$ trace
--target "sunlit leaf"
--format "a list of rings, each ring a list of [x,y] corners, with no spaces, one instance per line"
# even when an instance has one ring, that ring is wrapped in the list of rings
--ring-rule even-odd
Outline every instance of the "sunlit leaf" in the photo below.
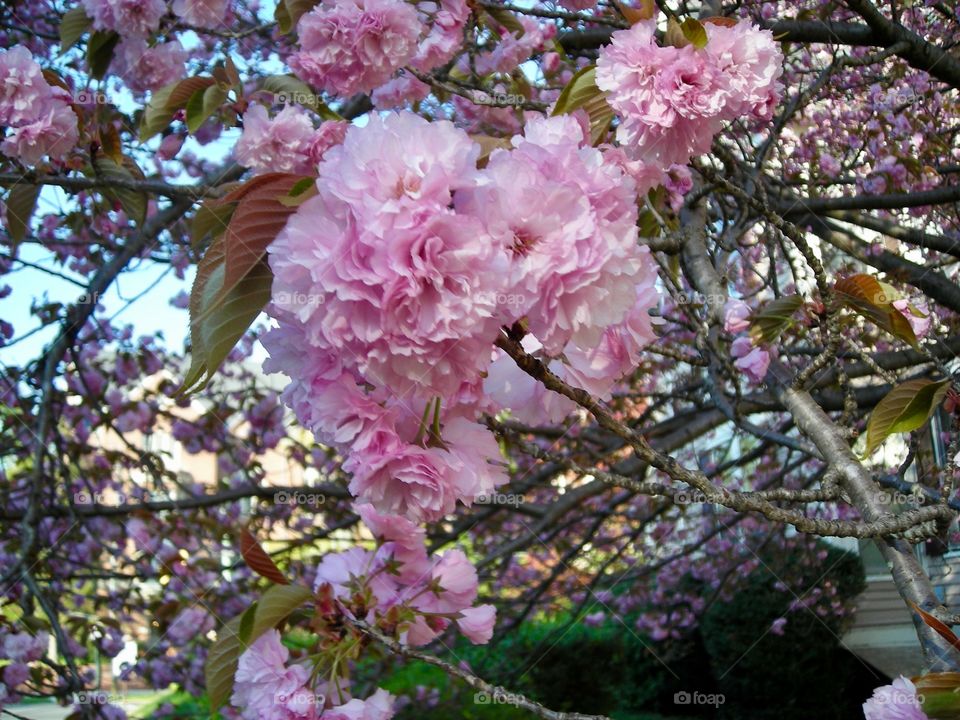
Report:
[[[231,695],[239,657],[242,652],[243,646],[240,636],[240,625],[243,616],[238,616],[227,623],[218,630],[218,639],[209,650],[205,665],[205,683],[212,710],[215,710],[226,702]]]
[[[237,202],[236,206],[224,235],[226,257],[225,262],[225,292],[229,290],[247,274],[265,255],[269,245],[283,228],[289,216],[296,211],[296,206],[288,206],[281,202],[281,198],[289,196],[293,187],[305,177],[299,175],[280,173],[266,173],[252,179],[224,197],[222,203]],[[314,178],[305,178],[312,182]]]
[[[900,384],[888,393],[878,404],[868,419],[864,457],[871,455],[890,435],[897,433],[910,432],[919,428],[927,421],[942,401],[951,385],[949,379],[938,382],[924,379],[913,379]]]
[[[186,104],[186,124],[190,133],[195,133],[211,115],[219,109],[227,98],[228,91],[218,84],[212,84],[207,87],[194,93]]]
[[[248,611],[232,619],[218,630],[218,638],[208,653],[205,668],[206,688],[212,709],[215,710],[226,702],[232,693],[234,677],[239,657],[245,648],[254,642],[264,633],[280,624],[295,610],[313,597],[313,593],[306,587],[299,585],[276,585],[269,588],[256,603],[251,618]]]
[[[238,632],[241,644],[245,646],[249,645],[251,636],[253,633],[258,603],[254,602],[245,610],[240,619]]]
[[[614,2],[617,9],[631,25],[654,18],[657,12],[657,6],[655,0],[640,0],[637,7],[631,7],[626,5],[621,2]]]
[[[701,23],[695,18],[686,18],[681,25],[681,29],[684,36],[690,44],[699,49],[706,47],[708,40],[705,29]]]
[[[753,337],[763,343],[770,343],[777,339],[781,333],[793,324],[796,311],[803,305],[803,298],[798,295],[791,295],[778,298],[763,305],[752,317],[750,332]]]
[[[152,137],[166,128],[172,119],[174,111],[168,110],[167,106],[172,92],[179,83],[172,83],[153,92],[149,101],[144,109],[140,122],[139,133],[141,141],[145,141]]]
[[[83,7],[78,5],[65,13],[60,20],[59,32],[61,52],[64,52],[73,46],[91,26],[92,21],[86,14]]]
[[[231,217],[236,208],[236,203],[220,203],[216,201],[205,201],[198,207],[192,222],[191,231],[192,247],[199,248],[208,236],[216,237],[222,234],[227,228]]]
[[[595,146],[604,137],[614,116],[613,109],[609,106],[604,93],[596,86],[596,66],[587,66],[574,75],[561,93],[554,107],[553,115],[558,115],[570,113],[580,108],[584,109],[590,119],[591,141]]]

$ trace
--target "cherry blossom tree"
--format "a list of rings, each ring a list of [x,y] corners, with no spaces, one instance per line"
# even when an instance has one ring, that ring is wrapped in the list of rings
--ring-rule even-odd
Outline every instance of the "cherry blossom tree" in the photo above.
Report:
[[[825,561],[818,537],[875,542],[913,616],[929,674],[882,688],[863,706],[866,718],[954,718],[959,614],[940,602],[913,546],[949,534],[958,506],[956,465],[918,474],[919,434],[937,413],[948,457],[958,456],[959,170],[960,10],[932,0],[818,2],[373,0],[31,0],[0,8],[0,179],[4,192],[3,304],[19,308],[17,325],[0,319],[4,437],[0,470],[0,708],[21,698],[56,696],[80,717],[126,717],[110,698],[93,693],[100,657],[116,657],[137,627],[151,629],[131,672],[160,689],[176,683],[233,718],[387,720],[398,703],[385,689],[352,682],[356,663],[376,655],[424,661],[479,692],[511,693],[448,655],[448,641],[493,642],[541,611],[613,618],[656,642],[684,639],[717,599],[734,597],[771,545],[815,568]],[[152,312],[143,275],[156,269],[189,331],[188,347],[140,329]],[[853,608],[824,582],[773,623],[775,634],[798,612],[848,618]],[[183,477],[177,455],[216,457],[209,477]],[[601,718],[555,710],[513,693],[513,703],[541,718]],[[268,456],[296,469],[285,486],[271,480]],[[170,436],[177,452],[149,440]]]

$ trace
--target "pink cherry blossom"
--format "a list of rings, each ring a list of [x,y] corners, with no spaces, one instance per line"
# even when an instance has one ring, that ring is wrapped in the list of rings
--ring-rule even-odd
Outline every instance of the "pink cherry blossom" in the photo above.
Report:
[[[496,617],[496,609],[491,605],[487,604],[465,609],[460,612],[461,617],[457,619],[457,625],[461,632],[474,644],[486,644],[492,638]]]
[[[735,360],[734,365],[745,373],[752,382],[757,383],[763,382],[770,362],[770,355],[768,351],[754,346],[749,337],[745,336],[735,339],[731,346],[731,352]]]
[[[146,37],[159,28],[161,18],[167,11],[166,4],[161,0],[82,0],[84,9],[93,22],[93,27],[98,30],[113,30],[128,36]]]
[[[142,93],[155,90],[182,78],[185,72],[185,63],[189,56],[179,41],[168,42],[149,47],[143,38],[124,38],[115,51],[116,72],[124,77],[124,81],[132,91]]]
[[[576,405],[571,400],[557,393],[547,390],[544,385],[519,368],[513,359],[500,351],[489,369],[483,384],[484,394],[497,409],[509,408],[513,417],[519,421],[533,426],[560,421],[575,409]],[[521,342],[522,347],[527,353],[536,355],[542,350],[542,346],[533,335],[527,334]],[[560,377],[564,372],[564,367],[559,360],[548,360],[548,368]]]
[[[78,118],[65,99],[58,96],[48,98],[40,103],[35,120],[16,127],[0,146],[4,154],[18,159],[26,165],[34,165],[47,155],[54,160],[62,159],[79,141]]]
[[[347,97],[358,92],[368,92],[388,81],[395,71],[409,61],[415,53],[422,27],[416,11],[412,6],[400,0],[327,0],[301,17],[297,26],[301,49],[289,58],[289,65],[301,79],[330,93]]]
[[[915,335],[919,338],[926,336],[932,325],[932,319],[925,302],[921,301],[913,303],[906,299],[898,299],[891,304],[907,319]]]
[[[650,259],[641,252],[637,240],[634,184],[615,164],[604,163],[601,151],[581,146],[584,141],[581,126],[570,116],[530,120],[523,136],[513,138],[513,151],[497,150],[492,154],[477,186],[457,195],[457,209],[481,217],[489,234],[512,252],[511,294],[518,302],[508,309],[516,318],[527,315],[530,329],[549,354],[558,355],[570,339],[582,347],[596,346],[604,328],[620,321],[636,301],[636,279]]]
[[[401,583],[410,584],[421,580],[429,571],[430,567],[425,544],[425,530],[404,517],[379,513],[371,504],[360,504],[355,508],[364,523],[377,538],[392,544],[392,556],[400,565],[397,577]]]
[[[729,120],[748,113],[762,120],[769,120],[779,99],[779,79],[783,72],[783,55],[770,30],[761,30],[748,21],[742,21],[730,26],[711,23],[705,23],[708,40],[706,51],[726,78],[729,89],[728,102],[725,114]]]
[[[229,0],[173,0],[171,8],[175,14],[187,23],[204,28],[217,28],[222,26],[229,4]]]
[[[328,151],[319,169],[321,194],[303,204],[271,247],[271,265],[275,273],[274,304],[281,310],[294,310],[289,298],[317,298],[309,307],[296,308],[313,346],[342,349],[343,362],[363,379],[401,395],[415,389],[449,398],[457,396],[467,378],[477,377],[490,361],[492,342],[500,325],[497,301],[507,274],[508,257],[502,245],[486,237],[479,220],[453,213],[448,207],[454,189],[469,182],[475,173],[471,165],[479,150],[466,135],[447,123],[430,123],[407,112],[374,119],[364,128],[349,128],[344,143]]]
[[[665,167],[671,164],[685,164],[692,155],[706,152],[722,123],[721,113],[725,106],[729,89],[727,79],[716,66],[712,57],[690,45],[682,48],[658,46],[655,41],[653,22],[641,22],[628,29],[613,33],[611,44],[601,49],[597,64],[596,81],[599,88],[607,92],[609,102],[622,118],[617,134],[618,140],[639,158]]]
[[[556,31],[556,27],[552,25],[544,26],[532,18],[523,16],[518,19],[524,30],[523,34],[519,36],[507,29],[502,29],[502,38],[491,51],[478,56],[474,62],[477,72],[482,75],[499,72],[509,73],[536,52],[546,47]]]
[[[344,704],[325,711],[322,716],[323,720],[390,720],[394,715],[394,697],[379,687],[374,694],[362,701],[355,698]]]
[[[750,316],[752,312],[751,307],[741,300],[737,299],[731,299],[726,304],[724,308],[724,329],[728,332],[736,334],[747,330],[750,326]]]
[[[294,105],[286,105],[273,119],[269,118],[265,107],[254,103],[243,115],[244,129],[235,151],[238,162],[259,172],[274,172],[309,173],[311,168],[311,144],[316,131],[305,111]]]
[[[22,46],[17,46],[5,51],[0,51],[0,126],[16,126],[36,120],[43,105],[50,97],[51,89],[42,74],[40,66],[36,63],[28,50]]]
[[[914,685],[908,678],[900,676],[889,685],[883,686],[875,689],[872,697],[863,704],[865,720],[928,720],[927,716],[923,711]]]
[[[423,72],[427,72],[449,61],[463,44],[464,38],[464,26],[470,14],[470,7],[465,0],[426,0],[418,4],[422,20],[431,27],[420,43],[416,55],[410,62],[411,66]]]
[[[400,76],[391,80],[374,91],[371,98],[376,108],[384,110],[404,107],[408,103],[412,103],[422,100],[428,96],[431,90],[430,86],[413,76],[406,74],[401,74]]]
[[[288,665],[289,651],[281,642],[279,632],[271,629],[262,635],[241,654],[235,675],[231,704],[241,709],[241,716],[246,720],[296,720],[300,718],[315,720],[319,715],[317,703],[305,701],[314,695],[305,689],[310,673],[304,665]]]
[[[344,121],[326,121],[321,124],[312,137],[307,151],[311,164],[315,166],[321,161],[328,150],[333,147],[342,143],[345,138],[349,124]]]
[[[602,399],[609,399],[616,383],[637,367],[642,350],[656,338],[654,330],[655,320],[649,312],[659,304],[660,296],[656,286],[657,275],[654,262],[647,261],[636,279],[637,301],[621,322],[606,328],[596,346],[584,348],[569,342],[563,353],[565,363],[561,375],[568,381],[588,391]],[[650,253],[644,246],[641,250],[646,257]]]

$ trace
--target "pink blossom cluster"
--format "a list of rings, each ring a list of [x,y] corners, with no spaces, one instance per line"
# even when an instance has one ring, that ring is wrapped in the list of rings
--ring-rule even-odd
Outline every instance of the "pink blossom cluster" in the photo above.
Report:
[[[570,116],[531,120],[509,150],[495,150],[484,169],[476,169],[480,147],[447,121],[430,123],[412,112],[371,117],[367,126],[349,128],[343,144],[330,150],[319,166],[318,195],[302,205],[269,249],[274,275],[273,302],[269,310],[280,325],[263,340],[272,356],[267,369],[286,373],[292,380],[284,397],[322,442],[344,448],[351,493],[380,510],[419,521],[437,520],[505,481],[493,435],[474,420],[479,411],[494,409],[484,395],[498,396],[488,376],[499,330],[523,319],[545,356],[567,359],[573,380],[602,393],[635,365],[639,349],[653,337],[648,310],[657,302],[653,261],[637,241],[635,188],[631,179],[585,142],[581,125]]]
[[[161,19],[167,12],[165,0],[82,0],[83,7],[87,15],[91,18],[94,29],[99,30],[115,31],[126,37],[147,37],[159,28]]]
[[[759,346],[753,336],[748,334],[737,337],[731,345],[731,353],[735,359],[734,366],[744,372],[751,382],[759,384],[764,381],[771,358],[770,351]],[[724,309],[724,328],[727,332],[738,334],[748,331],[750,327],[751,307],[741,300],[731,299],[727,303]]]
[[[518,20],[524,31],[519,36],[505,28],[501,29],[502,38],[492,50],[480,54],[474,61],[475,70],[482,75],[493,73],[510,73],[534,53],[549,47],[556,34],[556,26],[552,24],[544,25],[529,17],[522,17]],[[461,69],[469,69],[469,63],[465,58],[460,64]]]
[[[171,7],[172,11],[185,22],[202,28],[215,29],[224,25],[224,21],[229,5],[229,0],[173,0]]]
[[[251,168],[256,172],[279,172],[305,174],[313,174],[318,163],[329,148],[342,142],[346,133],[347,123],[338,121],[328,121],[315,128],[308,114],[296,105],[287,105],[271,120],[264,105],[254,104],[243,114],[243,132],[234,151],[239,163]]]
[[[278,630],[268,630],[251,644],[241,655],[238,662],[231,703],[241,710],[241,716],[246,720],[388,720],[393,717],[393,697],[380,688],[366,700],[351,699],[345,702],[340,691],[336,698],[311,686],[311,672],[306,663],[291,663],[289,650],[282,644]],[[325,690],[327,683],[320,683]]]
[[[135,93],[144,93],[156,90],[182,78],[185,72],[185,64],[189,56],[179,41],[174,40],[149,47],[145,39],[138,37],[127,37],[122,40],[117,47],[114,60],[115,64],[114,69],[118,76],[122,76],[127,87]]]
[[[316,8],[300,17],[297,28],[301,48],[289,58],[289,65],[301,79],[329,93],[348,97],[358,92],[368,92],[389,80],[393,73],[415,56],[422,28],[416,9],[402,0],[324,0]]]
[[[71,106],[72,98],[62,87],[48,84],[39,66],[25,47],[19,46],[6,51],[0,51],[0,126],[12,129],[0,145],[2,153],[30,166],[36,164],[45,156],[58,161],[78,143],[78,117]]]
[[[378,541],[377,549],[355,547],[343,552],[326,554],[317,567],[314,584],[321,620],[330,618],[338,629],[342,612],[363,620],[413,647],[428,643],[455,622],[462,633],[474,643],[487,643],[492,635],[496,614],[492,605],[474,606],[478,591],[478,573],[462,551],[453,549],[435,557],[427,554],[424,530],[406,518],[379,513],[371,504],[359,504],[356,510]],[[269,630],[240,655],[231,701],[248,720],[389,720],[393,715],[393,698],[381,689],[365,700],[348,699],[340,685],[314,679],[307,662],[290,662],[290,651],[281,644],[279,631]],[[336,697],[329,696],[322,690],[336,687]],[[342,638],[336,632],[331,636],[334,644]]]
[[[463,42],[463,28],[470,13],[466,0],[424,0],[416,4],[398,0],[323,0],[316,8],[302,16],[297,25],[300,47],[289,59],[289,65],[301,79],[329,93],[346,97],[359,92],[370,92],[387,83],[398,69],[408,64],[424,73],[452,59]]]
[[[708,41],[705,48],[661,46],[656,43],[654,21],[645,21],[613,34],[611,44],[601,49],[597,64],[596,81],[622,119],[617,131],[618,142],[638,159],[664,167],[674,164],[686,164],[692,156],[708,151],[714,136],[724,124],[746,114],[769,120],[779,96],[778,79],[782,73],[782,54],[771,33],[743,21],[731,26],[705,22]]]
[[[484,644],[491,638],[496,615],[493,605],[474,606],[478,591],[478,572],[461,550],[449,550],[438,556],[428,556],[424,530],[406,518],[380,513],[371,504],[359,504],[356,509],[366,525],[380,542],[376,551],[355,547],[341,553],[325,555],[317,569],[315,588],[320,593],[325,587],[350,611],[355,598],[364,597],[362,607],[365,621],[376,625],[392,611],[403,609],[402,620],[396,630],[399,641],[412,646],[426,645],[455,622],[459,630],[475,644]]]

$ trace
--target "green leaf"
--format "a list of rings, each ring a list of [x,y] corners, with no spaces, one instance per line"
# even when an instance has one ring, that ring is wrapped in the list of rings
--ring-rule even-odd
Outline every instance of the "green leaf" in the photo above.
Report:
[[[138,225],[144,221],[146,215],[148,200],[146,193],[123,187],[102,188],[103,195],[120,203],[126,215]],[[124,182],[142,178],[142,174],[129,158],[124,158],[125,165],[117,164],[114,160],[101,153],[93,158],[93,168],[95,175],[108,181],[113,180]],[[136,176],[128,167],[136,168]]]
[[[287,34],[293,31],[296,27],[301,16],[311,10],[318,4],[318,0],[279,0],[276,7],[274,17],[282,33]]]
[[[318,190],[315,178],[309,177],[304,177],[295,184],[291,189],[288,195],[279,197],[279,202],[286,207],[298,207],[309,199],[317,195]]]
[[[313,597],[313,593],[306,587],[298,585],[277,585],[268,589],[256,604],[252,619],[248,618],[249,609],[242,615],[232,619],[218,631],[218,639],[208,653],[205,669],[206,686],[212,709],[215,710],[228,700],[232,690],[238,659],[243,650],[267,631],[275,627],[295,610]],[[243,624],[248,625],[241,630]]]
[[[917,690],[917,696],[923,699],[921,703],[923,714],[931,720],[960,720],[960,673],[954,672],[929,673],[919,677],[911,678]]]
[[[205,674],[206,688],[211,706],[211,710],[215,710],[226,702],[231,694],[239,657],[244,647],[239,634],[241,621],[243,616],[238,616],[227,623],[218,630],[218,639],[209,650],[205,665]]]
[[[87,16],[82,6],[77,6],[66,12],[61,19],[59,30],[61,53],[67,50],[77,43],[77,42],[92,24],[92,20]]]
[[[185,108],[187,104],[196,92],[212,85],[216,82],[211,76],[194,76],[179,81],[175,83],[169,96],[166,105],[166,109],[172,113],[178,109]]]
[[[693,45],[699,49],[706,47],[708,40],[704,26],[696,19],[692,18],[686,18],[681,25],[681,29],[684,37]]]
[[[191,292],[190,309],[191,365],[179,391],[185,393],[201,389],[207,384],[228,354],[247,330],[269,300],[272,274],[266,260],[261,260],[233,288],[225,289],[226,266],[225,262],[224,237],[220,236],[212,243],[199,264],[196,278]]]
[[[554,108],[553,115],[569,114],[582,106],[590,118],[591,141],[595,146],[606,133],[614,116],[614,112],[607,102],[605,94],[596,86],[596,66],[587,66],[576,73],[561,93]]]
[[[219,109],[227,98],[228,91],[217,84],[213,84],[194,93],[186,104],[186,124],[190,133],[195,133],[211,115]]]
[[[244,645],[249,645],[251,636],[253,632],[257,607],[259,603],[255,602],[241,615],[238,631],[240,642]]]
[[[24,238],[29,227],[30,219],[35,209],[41,186],[24,183],[17,183],[10,190],[5,198],[7,230],[15,245],[20,243]]]
[[[274,585],[267,589],[259,600],[256,617],[250,642],[254,641],[268,630],[275,627],[284,620],[295,610],[314,597],[313,591],[302,585]]]
[[[214,85],[215,81],[212,77],[204,76],[185,78],[165,86],[154,92],[143,113],[140,126],[140,138],[143,143],[168,126],[177,110],[184,108],[197,92]]]
[[[924,379],[914,379],[902,383],[889,392],[878,404],[868,419],[866,437],[866,447],[862,457],[868,457],[892,434],[914,431],[924,425],[942,401],[950,386],[950,379],[937,382]]]
[[[492,18],[497,25],[506,29],[512,33],[518,38],[522,37],[525,33],[525,29],[516,16],[511,12],[503,8],[497,8],[490,5],[484,7],[484,12]]]
[[[785,330],[793,324],[796,311],[803,305],[803,298],[797,294],[781,297],[767,303],[755,313],[752,319],[750,331],[751,336],[764,343],[769,343],[775,340]]]
[[[167,106],[172,92],[178,83],[172,83],[153,92],[150,99],[145,108],[141,118],[139,132],[141,142],[144,142],[163,130],[169,125],[173,115],[173,111],[168,110]]]
[[[344,120],[341,116],[329,108],[312,88],[301,80],[291,75],[275,75],[266,77],[261,86],[262,90],[274,94],[279,102],[283,104],[293,103],[307,108],[314,111],[324,120]]]
[[[236,208],[236,203],[220,203],[205,201],[198,208],[192,221],[191,232],[192,246],[197,249],[202,245],[203,241],[208,235],[215,238],[223,234],[227,227],[232,215]]]
[[[114,50],[119,40],[119,35],[112,31],[95,31],[87,43],[87,60],[90,70],[90,75],[98,80],[104,77],[112,60]]]

